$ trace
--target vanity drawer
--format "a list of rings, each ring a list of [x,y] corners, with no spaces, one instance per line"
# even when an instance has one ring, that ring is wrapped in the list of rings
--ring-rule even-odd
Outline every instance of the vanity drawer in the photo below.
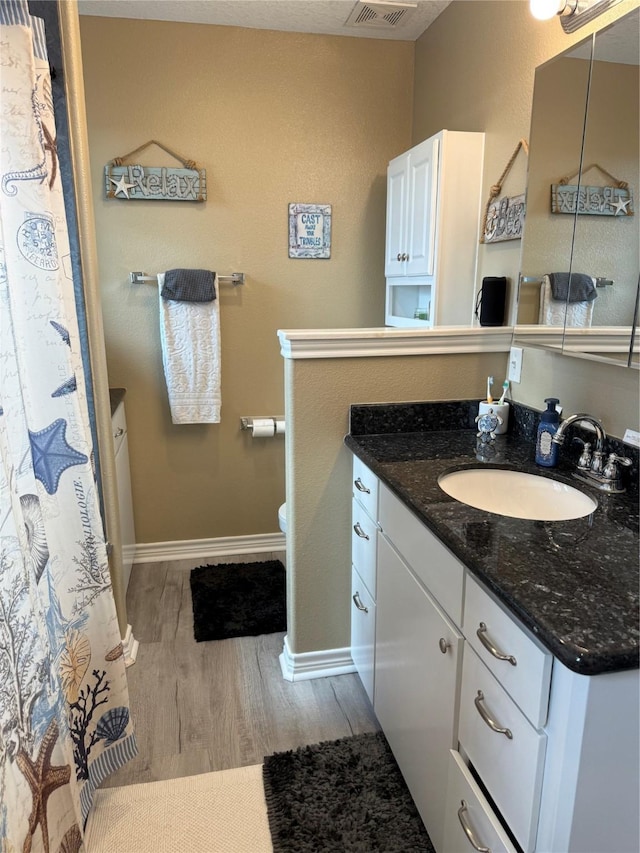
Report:
[[[459,742],[515,837],[526,853],[535,849],[535,845],[546,744],[546,735],[535,729],[467,643],[464,651],[459,733]]]
[[[460,625],[462,614],[462,606],[464,571],[463,566],[426,526],[415,517],[411,512],[383,483],[379,486],[379,515],[380,527],[404,559],[411,567],[414,573],[446,612],[455,624]]]
[[[365,464],[358,457],[354,456],[353,461],[353,467],[352,486],[353,494],[362,505],[372,520],[378,521],[378,479]]]
[[[375,627],[376,615],[375,604],[357,571],[354,567],[352,573],[351,606],[351,655],[361,681],[372,704],[374,699]]]
[[[352,502],[352,561],[374,599],[376,594],[376,536],[378,528],[363,509],[358,501],[354,498]]]
[[[475,850],[488,849],[493,853],[516,853],[516,849],[462,759],[458,752],[450,750],[443,849],[440,853],[471,853]]]
[[[541,728],[546,722],[548,708],[553,657],[525,628],[511,617],[480,585],[473,577],[467,576],[463,628],[463,633],[481,659],[493,673],[536,728]],[[481,638],[494,649],[493,654],[483,643]],[[507,655],[510,659],[502,659],[496,654]]]

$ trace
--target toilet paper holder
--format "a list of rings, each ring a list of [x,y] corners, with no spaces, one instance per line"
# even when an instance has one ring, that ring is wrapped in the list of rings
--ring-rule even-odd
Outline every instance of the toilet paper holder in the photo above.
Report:
[[[254,425],[258,428],[258,424],[262,428],[267,420],[273,422],[273,433],[268,433],[275,435],[284,434],[285,430],[285,422],[284,415],[279,416],[248,416],[240,418],[241,429],[254,432]],[[261,436],[265,436],[262,430],[255,429]]]

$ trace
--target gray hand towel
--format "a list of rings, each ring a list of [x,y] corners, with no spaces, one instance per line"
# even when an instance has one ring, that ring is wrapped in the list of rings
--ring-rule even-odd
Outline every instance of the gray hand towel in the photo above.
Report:
[[[214,281],[215,273],[207,270],[197,269],[174,269],[166,271],[161,294],[163,299],[175,301],[200,302],[209,302],[215,300],[216,296]]]
[[[574,273],[550,273],[549,278],[553,299],[560,301],[572,303],[577,302],[591,302],[597,298],[597,294],[594,282],[592,277],[586,274]]]

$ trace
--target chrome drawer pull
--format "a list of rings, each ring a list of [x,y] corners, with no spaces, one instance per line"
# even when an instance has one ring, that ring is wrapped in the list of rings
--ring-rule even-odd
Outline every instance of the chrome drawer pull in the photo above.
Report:
[[[362,602],[357,591],[352,597],[355,605],[357,609],[365,613],[368,613],[368,609]]]
[[[491,853],[490,848],[479,844],[472,829],[467,822],[466,818],[467,806],[465,801],[461,799],[461,806],[457,812],[459,821],[470,843],[478,853]]]
[[[491,642],[486,635],[487,627],[484,622],[480,622],[476,634],[483,645],[496,659],[507,661],[515,667],[517,664],[517,659],[512,655],[508,655],[501,652],[493,646]]]
[[[360,478],[357,478],[354,482],[354,484],[357,490],[363,493],[370,494],[370,489],[365,486],[362,482]]]
[[[489,715],[487,711],[481,703],[485,699],[482,691],[478,690],[476,698],[474,699],[474,703],[484,722],[496,733],[505,734],[508,739],[514,739],[511,730],[507,728],[499,726]]]
[[[359,522],[355,522],[357,523],[352,526],[354,531],[359,537],[369,541],[370,537],[366,533],[361,526]]]

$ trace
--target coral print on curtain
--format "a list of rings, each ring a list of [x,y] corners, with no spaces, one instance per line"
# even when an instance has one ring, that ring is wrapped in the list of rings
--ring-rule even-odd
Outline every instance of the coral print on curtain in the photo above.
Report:
[[[26,2],[0,2],[0,98],[1,104],[0,241],[0,830],[3,851],[73,853],[83,848],[84,828],[96,787],[110,773],[135,755],[136,749],[129,712],[125,672],[92,464],[93,455],[69,255],[68,235],[56,153],[56,134],[42,21],[29,17]]]

